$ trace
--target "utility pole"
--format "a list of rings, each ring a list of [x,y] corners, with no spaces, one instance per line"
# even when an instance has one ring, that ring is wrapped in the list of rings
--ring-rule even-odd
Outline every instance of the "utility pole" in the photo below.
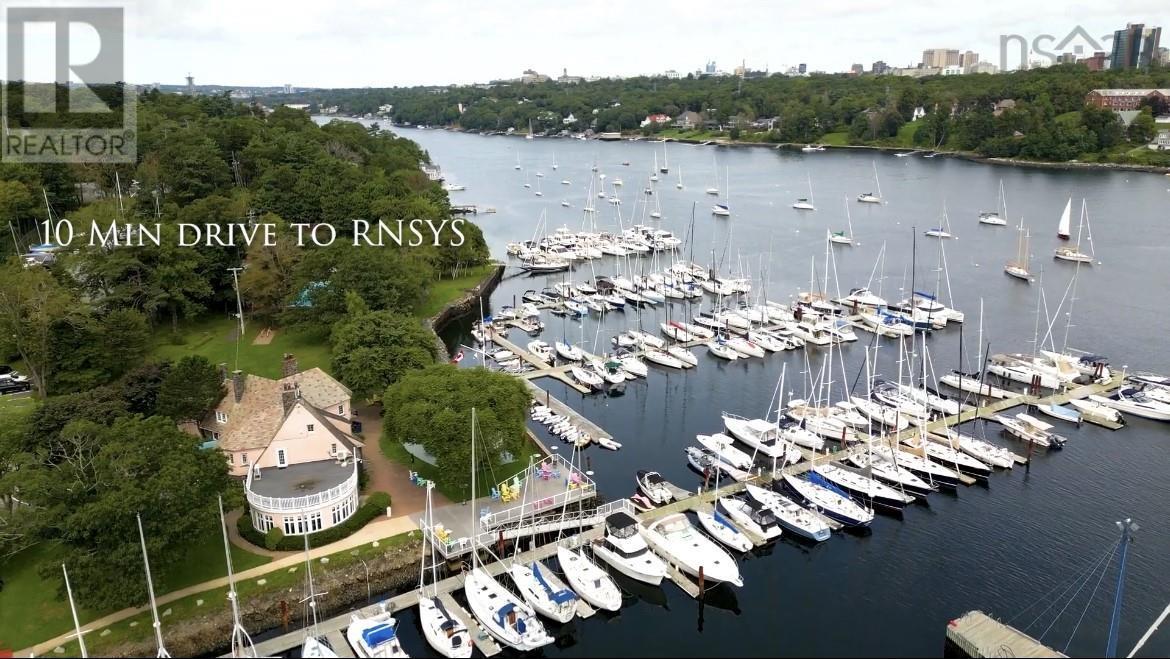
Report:
[[[239,346],[245,332],[245,325],[239,288],[238,273],[244,268],[238,267],[227,268],[233,275],[233,279],[237,302],[238,332],[236,339],[236,352],[235,367],[239,369]]]
[[[1124,582],[1128,547],[1132,540],[1132,534],[1139,530],[1139,526],[1132,522],[1131,518],[1127,518],[1123,521],[1115,522],[1122,533],[1118,579],[1105,656],[1111,658],[1117,657],[1118,632],[1124,588]]]

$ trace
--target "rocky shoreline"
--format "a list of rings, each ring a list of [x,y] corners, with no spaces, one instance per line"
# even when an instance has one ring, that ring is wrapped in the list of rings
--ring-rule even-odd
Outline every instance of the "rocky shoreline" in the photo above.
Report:
[[[439,336],[439,332],[443,331],[448,324],[473,312],[478,309],[477,301],[482,297],[489,296],[495,289],[501,280],[506,266],[501,263],[495,263],[492,270],[479,284],[468,290],[459,298],[450,302],[431,318],[426,319],[424,323],[434,336],[439,355],[446,361],[450,359],[446,346]]]

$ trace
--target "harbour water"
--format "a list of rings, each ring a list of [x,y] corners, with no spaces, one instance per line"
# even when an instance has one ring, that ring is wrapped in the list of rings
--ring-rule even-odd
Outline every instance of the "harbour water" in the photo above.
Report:
[[[909,294],[912,244],[917,240],[916,290],[942,290],[965,315],[964,349],[974,355],[983,302],[983,339],[994,352],[1032,352],[1039,289],[1045,289],[1038,334],[1047,334],[1045,314],[1057,317],[1052,330],[1057,346],[1063,345],[1068,302],[1057,312],[1075,267],[1052,259],[1059,213],[1072,195],[1074,240],[1080,199],[1087,199],[1098,264],[1081,267],[1067,345],[1110,356],[1113,367],[1170,372],[1168,289],[1170,178],[1153,174],[1016,169],[943,158],[905,157],[867,151],[811,153],[666,144],[670,170],[657,184],[663,219],[642,216],[643,189],[664,144],[486,137],[435,130],[402,130],[401,134],[422,144],[449,181],[467,186],[451,203],[495,207],[497,213],[476,215],[495,256],[503,259],[506,242],[531,239],[543,211],[549,228],[581,229],[585,202],[597,206],[597,229],[617,230],[616,207],[585,193],[594,163],[610,180],[621,177],[622,218],[686,234],[694,210],[693,259],[748,273],[771,299],[784,301],[809,286],[811,258],[817,278],[823,277],[826,230],[844,230],[847,197],[857,246],[833,249],[840,290],[865,285],[893,301]],[[1117,562],[1085,581],[1064,587],[1107,554],[1119,535],[1113,522],[1130,516],[1142,526],[1130,555],[1119,647],[1126,653],[1170,598],[1170,532],[1165,521],[1170,425],[1130,417],[1127,428],[1114,432],[1091,426],[1057,428],[1070,439],[1064,451],[1035,454],[1031,466],[993,475],[989,483],[933,495],[898,519],[879,516],[866,534],[841,534],[812,547],[786,539],[740,563],[746,586],[733,592],[723,586],[701,605],[671,585],[629,593],[620,614],[575,621],[561,630],[549,656],[878,655],[938,656],[947,620],[979,608],[1074,656],[1104,652]],[[583,396],[550,379],[535,381],[624,443],[616,454],[593,447],[586,452],[600,491],[611,499],[631,494],[635,469],[653,468],[684,488],[698,484],[681,451],[697,434],[721,431],[720,412],[763,417],[786,365],[785,393],[804,397],[808,372],[819,373],[824,351],[807,349],[727,363],[698,350],[700,367],[683,372],[651,368],[650,378],[627,384],[623,396]],[[666,313],[660,308],[567,320],[546,314],[544,340],[566,339],[602,353],[615,333],[639,325],[655,333]],[[834,354],[834,397],[856,382],[871,335],[858,331],[859,341]],[[1008,278],[1001,269],[1014,256],[1020,216],[1031,231],[1033,285]],[[927,339],[934,371],[940,375],[959,363],[959,329],[950,327]],[[510,304],[526,289],[547,287],[567,274],[507,277],[491,299],[492,307]],[[945,244],[951,296],[938,272],[938,241],[921,233],[939,222],[945,204],[954,238]],[[1001,178],[1007,197],[1008,227],[978,225],[978,211],[994,209]],[[401,630],[405,647],[415,657],[429,654],[410,612],[404,612]],[[1027,453],[1025,446],[1000,437],[998,425],[978,423],[963,430]],[[614,273],[617,261],[610,257],[577,267],[575,280]],[[896,345],[884,339],[878,371],[896,377]],[[853,198],[873,189],[874,162],[886,204],[858,204]],[[1145,656],[1170,654],[1170,635],[1163,630],[1146,645]],[[715,185],[732,217],[715,218],[705,188]],[[806,195],[811,178],[817,212],[803,213],[789,206]],[[448,329],[448,344],[471,344],[466,324]],[[651,259],[631,259],[636,273],[652,270]],[[885,262],[869,280],[884,243]],[[680,318],[685,306],[676,303],[671,317]],[[828,292],[838,289],[830,269]],[[675,188],[681,166],[684,190]]]

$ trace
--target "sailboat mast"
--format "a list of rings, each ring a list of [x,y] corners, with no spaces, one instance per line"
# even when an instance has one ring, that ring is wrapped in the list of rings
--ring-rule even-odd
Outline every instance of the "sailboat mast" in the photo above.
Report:
[[[229,587],[227,597],[231,605],[233,620],[231,655],[235,657],[243,656],[250,657],[256,656],[255,649],[249,636],[240,619],[238,600],[238,594],[235,589],[233,568],[231,559],[230,546],[223,509],[222,497],[218,497],[218,504],[221,521],[221,530],[223,536],[228,583]]]
[[[137,523],[144,562],[145,572],[151,610],[152,616],[152,625],[155,633],[157,648],[157,658],[168,658],[171,656],[165,647],[161,632],[161,623],[158,616],[156,599],[153,588],[151,572],[140,515],[136,514]]]
[[[80,627],[79,620],[72,594],[71,587],[68,576],[66,565],[62,562],[62,569],[72,616],[81,656],[84,658],[88,657],[87,649],[83,637],[83,633]]]

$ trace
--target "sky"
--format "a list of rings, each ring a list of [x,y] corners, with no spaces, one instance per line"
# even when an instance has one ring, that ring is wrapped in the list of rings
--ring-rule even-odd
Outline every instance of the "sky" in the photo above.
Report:
[[[1169,13],[1166,0],[986,0],[959,2],[935,0],[837,0],[826,3],[746,0],[638,2],[603,0],[548,1],[354,0],[339,2],[288,0],[126,0],[126,80],[139,83],[181,84],[189,72],[198,84],[257,86],[290,84],[296,87],[376,87],[485,82],[492,79],[516,78],[528,67],[555,77],[565,68],[572,75],[626,76],[697,70],[709,59],[728,72],[743,61],[749,69],[780,71],[804,62],[810,70],[845,71],[853,64],[882,60],[893,66],[915,65],[927,47],[976,51],[984,61],[1000,65],[1000,35],[1018,34],[1048,50],[1079,25],[1096,39],[1135,21],[1160,26]],[[53,71],[50,61],[36,54],[51,44],[51,32],[29,33],[25,58],[44,71]],[[8,6],[119,6],[117,0],[9,0]],[[97,38],[77,29],[73,61],[96,49]]]

